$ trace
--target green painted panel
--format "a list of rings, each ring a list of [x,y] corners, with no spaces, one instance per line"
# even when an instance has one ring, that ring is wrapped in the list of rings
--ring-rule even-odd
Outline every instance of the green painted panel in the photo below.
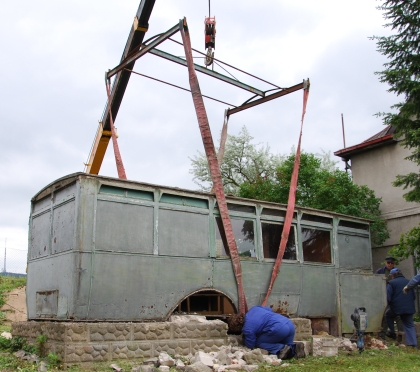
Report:
[[[140,190],[127,190],[127,197],[132,198],[141,199],[150,201],[154,201],[154,197],[153,192],[151,192]]]
[[[386,281],[383,275],[351,273],[341,273],[340,278],[341,306],[342,333],[353,333],[354,325],[351,316],[355,308],[361,307],[365,307],[368,314],[368,332],[378,332],[381,328],[381,323],[383,314],[386,307],[386,290],[385,292]]]
[[[126,190],[122,188],[115,187],[106,185],[102,185],[100,189],[100,193],[109,194],[113,195],[126,196]]]
[[[199,208],[203,208],[208,209],[208,201],[204,199],[202,199],[187,197],[178,195],[168,194],[163,194],[160,200],[161,203],[167,203],[194,207]]]
[[[158,320],[165,319],[182,300],[193,292],[205,288],[211,288],[212,262],[208,259],[190,259],[171,257],[101,253],[95,253],[95,258],[90,309],[89,317],[103,319],[120,319],[125,321],[153,319]]]
[[[335,269],[324,265],[303,265],[302,270],[302,279],[301,298],[298,311],[299,316],[315,316],[322,317],[334,315],[337,313],[337,295]]]

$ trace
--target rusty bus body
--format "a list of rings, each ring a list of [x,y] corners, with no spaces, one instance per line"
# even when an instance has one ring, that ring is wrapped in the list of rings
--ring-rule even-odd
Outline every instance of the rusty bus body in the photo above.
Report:
[[[29,227],[28,275],[27,292],[28,319],[37,320],[51,319],[81,321],[141,321],[166,319],[174,312],[196,312],[210,316],[224,316],[237,308],[237,290],[230,259],[225,250],[224,240],[218,229],[219,215],[215,196],[211,194],[81,173],[75,173],[59,179],[42,189],[32,200]],[[368,331],[378,331],[386,302],[385,281],[382,276],[372,274],[372,266],[369,221],[319,210],[297,207],[283,263],[268,303],[275,311],[294,317],[307,317],[328,324],[332,334],[352,333],[353,326],[350,316],[355,307],[366,306],[370,319]],[[241,260],[245,293],[249,307],[260,304],[266,292],[277,252],[286,209],[286,205],[232,197],[226,197]]]

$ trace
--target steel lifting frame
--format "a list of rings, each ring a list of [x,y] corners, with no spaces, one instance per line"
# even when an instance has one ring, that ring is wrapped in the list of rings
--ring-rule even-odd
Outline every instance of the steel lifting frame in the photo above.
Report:
[[[114,123],[116,118],[123,96],[136,60],[149,53],[187,67],[187,60],[167,53],[155,48],[175,34],[180,31],[180,26],[177,24],[164,33],[157,35],[146,44],[143,41],[144,35],[147,30],[147,23],[154,4],[155,0],[142,0],[131,32],[126,45],[120,64],[107,72],[105,75],[106,82],[115,76],[114,82],[111,93],[111,105],[106,106],[95,137],[86,167],[86,172],[92,174],[98,174],[111,136],[111,131],[110,112],[112,112]],[[241,105],[226,110],[226,117],[255,106],[280,97],[304,88],[308,82],[307,80],[288,88],[277,88],[275,93],[267,95],[267,92],[244,83],[225,75],[219,73],[196,64],[193,64],[195,70],[202,73],[252,93],[254,95]]]

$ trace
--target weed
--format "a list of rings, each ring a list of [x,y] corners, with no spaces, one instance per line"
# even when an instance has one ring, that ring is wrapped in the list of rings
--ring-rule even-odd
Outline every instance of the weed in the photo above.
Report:
[[[37,336],[36,342],[38,354],[39,356],[44,357],[46,353],[46,343],[48,339],[46,335],[41,334]]]
[[[10,348],[11,340],[7,338],[3,337],[0,336],[0,349],[3,350],[8,350]]]
[[[58,367],[60,363],[59,357],[54,353],[49,353],[47,356],[47,362],[49,366],[49,367],[54,368],[54,367]]]
[[[16,337],[12,337],[11,341],[10,339],[10,344],[9,348],[11,352],[17,351],[23,349],[23,347],[26,343],[26,341],[23,337],[17,336]]]

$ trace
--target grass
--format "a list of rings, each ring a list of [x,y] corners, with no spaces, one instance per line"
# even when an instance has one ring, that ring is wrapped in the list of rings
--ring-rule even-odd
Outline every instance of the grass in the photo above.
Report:
[[[259,369],[260,372],[300,371],[321,372],[352,371],[369,372],[373,371],[390,372],[416,372],[420,371],[420,351],[409,348],[403,348],[394,346],[390,346],[388,350],[367,350],[360,355],[357,351],[350,355],[341,351],[338,357],[308,357],[304,359],[284,361],[290,365],[286,367],[262,365]],[[23,372],[36,371],[39,366],[21,360],[8,353],[0,353],[0,372],[19,371]],[[110,371],[110,365],[114,363],[120,366],[125,371],[131,371],[132,367],[141,365],[141,361],[114,361],[91,364],[90,367],[83,369],[75,366],[67,368],[66,371],[71,372],[92,371],[99,372]],[[54,371],[59,370],[60,366],[52,368],[48,368],[48,371]]]
[[[21,287],[26,285],[26,277],[22,277],[4,276],[0,275],[0,309],[6,302],[7,298],[7,294],[14,289]],[[10,324],[4,324],[4,322],[6,315],[4,312],[0,312],[0,333],[6,331],[10,332]]]

